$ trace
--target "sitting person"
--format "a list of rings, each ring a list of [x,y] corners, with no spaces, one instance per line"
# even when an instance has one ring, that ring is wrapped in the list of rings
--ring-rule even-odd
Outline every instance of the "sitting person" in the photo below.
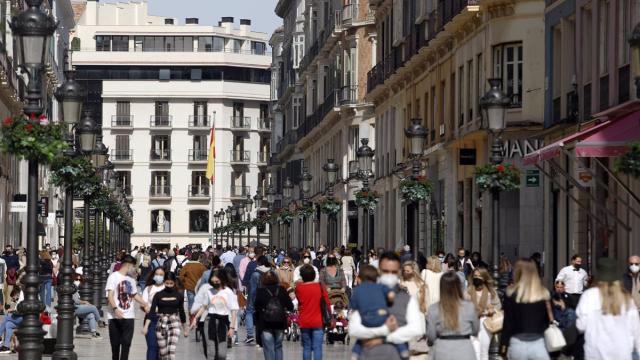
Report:
[[[97,325],[101,320],[100,314],[96,306],[86,301],[80,299],[80,294],[76,291],[73,295],[73,299],[75,307],[75,315],[79,317],[85,318],[88,322],[90,330],[91,336],[94,338],[101,338],[101,335],[97,331]]]
[[[7,314],[0,324],[0,334],[2,337],[2,344],[0,347],[0,354],[4,354],[11,353],[11,342],[14,331],[19,326],[23,319],[23,316],[18,313],[17,310],[19,303],[24,300],[24,295],[19,286],[16,285],[11,293],[11,301],[13,305],[5,305],[6,309],[5,313]]]
[[[392,304],[395,298],[395,293],[385,285],[377,283],[378,279],[378,270],[370,265],[365,265],[361,269],[358,275],[360,285],[354,289],[350,304],[353,311],[358,311],[361,317],[362,325],[368,328],[375,328],[384,325],[389,315],[389,305]],[[407,342],[402,344],[394,344],[401,358],[404,359],[409,359],[409,351]],[[364,349],[362,341],[358,340],[352,350],[352,359],[358,359]]]

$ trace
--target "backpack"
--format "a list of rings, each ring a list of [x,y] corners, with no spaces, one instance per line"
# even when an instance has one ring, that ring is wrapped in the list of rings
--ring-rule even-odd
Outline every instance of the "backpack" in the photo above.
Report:
[[[277,324],[282,323],[286,321],[286,314],[285,310],[280,301],[278,296],[279,288],[276,288],[275,294],[272,294],[269,289],[264,289],[269,293],[270,297],[264,309],[262,318],[265,323],[270,324]]]

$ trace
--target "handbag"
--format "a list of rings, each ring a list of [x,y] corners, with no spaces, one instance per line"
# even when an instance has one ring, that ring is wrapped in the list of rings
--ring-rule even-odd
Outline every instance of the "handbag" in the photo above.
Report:
[[[549,317],[550,323],[549,327],[545,330],[544,335],[545,342],[546,346],[548,352],[554,352],[562,350],[567,344],[562,331],[558,327],[553,317],[551,310],[551,306],[549,301],[546,302],[547,312]]]
[[[323,295],[324,291],[321,284],[319,284],[320,288],[320,306],[322,318],[323,328],[327,329],[331,327],[331,317],[329,309],[330,309],[329,305],[327,304]]]
[[[487,331],[491,333],[496,333],[501,331],[503,327],[504,316],[504,312],[500,310],[496,310],[492,316],[486,317],[483,323]]]

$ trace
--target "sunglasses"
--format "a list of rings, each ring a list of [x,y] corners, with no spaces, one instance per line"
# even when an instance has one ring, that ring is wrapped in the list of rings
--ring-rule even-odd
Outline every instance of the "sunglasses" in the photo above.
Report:
[[[629,263],[629,265],[640,265],[640,263]]]
[[[290,264],[290,262],[288,261],[284,261],[283,264]]]
[[[304,256],[303,258],[307,258],[309,259],[312,257],[308,256]]]

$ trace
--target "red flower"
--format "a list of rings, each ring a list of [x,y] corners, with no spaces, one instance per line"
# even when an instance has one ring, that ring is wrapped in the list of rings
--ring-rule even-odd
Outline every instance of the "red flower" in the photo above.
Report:
[[[13,121],[11,117],[7,117],[3,120],[3,124],[7,126],[11,125],[13,122]]]
[[[25,130],[29,132],[31,132],[32,131],[34,126],[31,124],[26,124],[25,126]]]
[[[497,171],[501,173],[505,171],[505,167],[502,165],[497,165],[496,168]]]
[[[36,118],[35,114],[31,114],[29,118],[31,120],[35,120]]]

